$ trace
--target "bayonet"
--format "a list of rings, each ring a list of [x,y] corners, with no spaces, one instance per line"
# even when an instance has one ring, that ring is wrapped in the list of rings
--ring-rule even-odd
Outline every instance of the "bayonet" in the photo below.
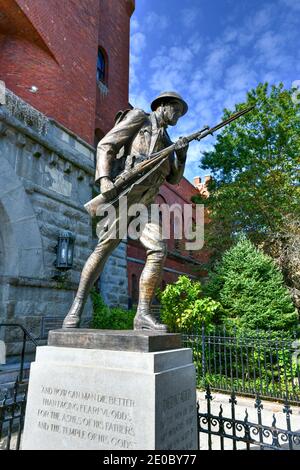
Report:
[[[136,164],[134,168],[123,172],[118,176],[114,182],[114,186],[118,191],[118,196],[110,201],[109,193],[100,194],[90,201],[84,206],[88,213],[93,217],[97,215],[97,210],[100,205],[102,213],[111,205],[116,203],[122,197],[126,196],[132,189],[150,176],[155,171],[159,168],[162,164],[176,148],[176,143],[174,143],[164,149],[151,155],[140,163]],[[186,139],[189,143],[195,140],[200,141],[209,135],[213,135],[217,131],[254,109],[256,105],[254,105],[236,113],[212,128],[206,126],[200,130],[186,137]]]

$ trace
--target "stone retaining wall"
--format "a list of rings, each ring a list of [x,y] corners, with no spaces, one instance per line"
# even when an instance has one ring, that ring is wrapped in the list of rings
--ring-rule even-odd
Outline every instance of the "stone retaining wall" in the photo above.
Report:
[[[91,219],[84,209],[84,203],[91,199],[94,185],[94,148],[75,135],[52,120],[48,122],[46,134],[39,133],[9,113],[5,106],[0,106],[0,256],[0,321],[15,322],[22,323],[33,335],[46,337],[47,325],[59,327],[71,304],[78,284],[81,270],[95,243],[92,234]],[[126,252],[125,245],[121,244],[109,261],[101,280],[101,290],[106,301],[111,305],[127,306],[128,300],[127,285]],[[65,279],[59,279],[59,274],[54,265],[56,254],[55,250],[60,230],[69,230],[76,234],[73,268],[66,274]],[[10,337],[9,354],[20,352],[21,343]],[[91,316],[91,305],[89,301],[85,310],[84,318],[87,323]]]

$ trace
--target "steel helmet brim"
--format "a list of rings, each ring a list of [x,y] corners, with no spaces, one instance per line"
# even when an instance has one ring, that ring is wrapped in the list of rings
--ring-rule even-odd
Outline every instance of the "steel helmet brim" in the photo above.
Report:
[[[178,93],[174,92],[164,92],[159,95],[159,96],[155,98],[151,104],[151,110],[154,111],[156,110],[160,103],[165,101],[172,100],[176,100],[180,102],[183,106],[183,111],[182,116],[186,114],[188,110],[188,105]]]

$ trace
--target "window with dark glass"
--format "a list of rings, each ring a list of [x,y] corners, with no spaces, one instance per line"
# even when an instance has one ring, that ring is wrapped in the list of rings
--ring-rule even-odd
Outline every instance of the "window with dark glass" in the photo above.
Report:
[[[101,49],[98,49],[97,68],[97,81],[105,82],[106,78],[106,63],[104,55]]]

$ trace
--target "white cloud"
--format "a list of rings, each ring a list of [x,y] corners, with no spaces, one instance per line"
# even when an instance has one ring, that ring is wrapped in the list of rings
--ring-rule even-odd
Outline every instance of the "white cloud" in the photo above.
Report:
[[[142,32],[138,31],[131,36],[131,52],[133,56],[140,56],[141,52],[145,49],[146,45],[146,36]]]
[[[256,35],[267,28],[271,24],[274,17],[274,8],[277,7],[267,4],[261,7],[256,13],[253,17],[249,17],[245,23],[244,28],[248,34]]]
[[[220,43],[212,47],[206,59],[205,68],[205,72],[207,76],[212,76],[216,79],[221,77],[223,73],[223,69],[226,61],[231,58],[232,48],[231,46]]]
[[[130,38],[130,83],[132,88],[138,87],[140,83],[140,79],[139,66],[142,62],[143,57],[143,53],[147,46],[146,35],[140,31],[140,25],[137,19],[134,18],[133,25],[133,31]]]
[[[186,164],[184,176],[190,181],[193,181],[194,177],[197,176],[203,177],[208,174],[208,170],[201,170],[201,162],[203,154],[201,153],[204,151],[209,151],[213,149],[212,143],[208,143],[206,140],[201,143],[193,143],[191,144],[188,152],[188,156]]]
[[[197,55],[203,48],[203,40],[199,35],[199,33],[193,33],[195,34],[191,34],[188,41],[188,46],[192,52],[193,54]]]
[[[140,27],[139,22],[134,14],[131,19],[130,27],[131,29],[131,34],[139,30]]]
[[[279,50],[282,39],[280,35],[272,31],[268,30],[268,31],[264,32],[262,36],[259,37],[257,41],[255,46],[258,51],[266,56],[276,54]]]
[[[131,93],[130,100],[131,105],[135,107],[135,108],[139,108],[145,110],[145,111],[149,110],[150,113],[150,101],[145,91],[141,91],[136,93]]]
[[[187,8],[182,11],[181,17],[183,25],[187,28],[189,28],[195,25],[196,22],[199,22],[200,10],[197,8]]]
[[[227,28],[224,32],[223,39],[224,43],[229,43],[233,42],[237,39],[238,33],[236,30],[237,29]]]
[[[286,6],[292,10],[300,11],[300,0],[281,0],[281,3]]]
[[[257,75],[254,69],[250,67],[246,61],[241,61],[237,63],[226,69],[225,76],[225,88],[230,89],[237,91],[242,91],[250,89],[252,87],[254,87],[257,82]]]
[[[145,19],[145,24],[148,30],[152,31],[154,28],[157,32],[157,30],[165,30],[169,25],[169,21],[167,17],[163,15],[159,15],[152,11],[147,14],[147,15]]]
[[[192,24],[189,31],[182,29],[178,31],[172,30],[169,35],[161,36],[163,45],[158,48],[151,48],[151,60],[145,62],[145,52],[150,51],[151,36],[146,36],[149,29],[158,19],[158,15],[153,11],[141,21],[134,23],[133,34],[133,54],[131,86],[131,103],[146,110],[154,96],[161,91],[172,90],[178,91],[186,99],[190,108],[189,113],[180,120],[176,128],[170,128],[170,134],[175,141],[180,135],[186,135],[200,128],[205,124],[215,125],[220,120],[225,107],[233,110],[236,103],[245,101],[247,92],[261,81],[278,82],[282,79],[289,87],[293,80],[300,79],[300,51],[297,45],[298,37],[297,12],[300,8],[300,0],[274,0],[263,4],[254,14],[246,16],[238,24],[236,18],[230,22],[226,16],[226,28],[210,42],[195,26],[199,18],[199,10],[186,8],[179,21]],[[199,172],[199,164],[201,157],[201,149],[211,145],[211,140],[205,138],[205,143],[191,145],[186,173],[190,178]],[[159,17],[160,23],[158,27],[159,31],[168,30],[164,19]],[[290,76],[292,70],[295,76]]]
[[[192,69],[195,56],[191,49],[187,46],[172,46],[168,51],[165,47],[155,55],[150,62],[150,67],[153,72],[149,80],[150,87],[153,91],[158,92],[165,90],[181,90],[185,88],[185,83],[192,72]]]

